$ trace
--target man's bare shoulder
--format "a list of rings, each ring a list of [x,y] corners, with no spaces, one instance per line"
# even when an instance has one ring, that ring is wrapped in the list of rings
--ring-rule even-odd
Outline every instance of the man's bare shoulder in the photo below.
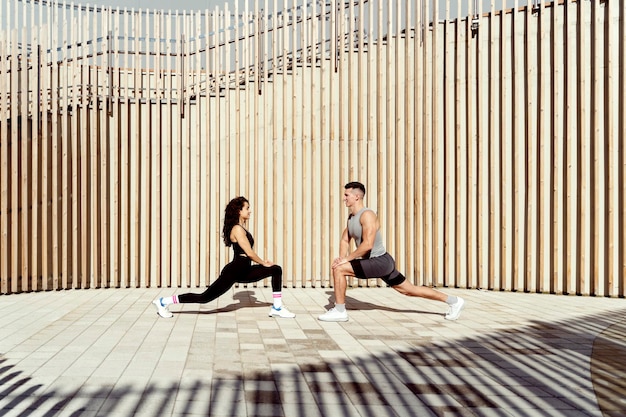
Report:
[[[360,220],[362,224],[366,222],[375,222],[377,219],[377,214],[374,210],[367,208],[361,215]]]

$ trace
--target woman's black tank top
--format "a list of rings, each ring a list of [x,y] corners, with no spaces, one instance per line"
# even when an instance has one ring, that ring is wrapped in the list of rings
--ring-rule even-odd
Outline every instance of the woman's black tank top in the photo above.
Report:
[[[233,242],[232,244],[234,252],[234,255],[237,256],[245,255],[244,251],[238,243],[239,242]],[[250,232],[246,230],[246,235],[251,247],[255,246],[254,245],[254,239]]]

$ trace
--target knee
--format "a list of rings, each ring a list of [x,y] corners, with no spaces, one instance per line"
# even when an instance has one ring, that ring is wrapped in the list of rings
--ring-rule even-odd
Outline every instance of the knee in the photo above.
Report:
[[[409,293],[405,287],[398,285],[396,285],[391,287],[398,292],[403,295],[409,295]]]
[[[281,278],[282,276],[282,267],[278,265],[274,265],[270,267],[271,269],[271,275],[275,277]]]

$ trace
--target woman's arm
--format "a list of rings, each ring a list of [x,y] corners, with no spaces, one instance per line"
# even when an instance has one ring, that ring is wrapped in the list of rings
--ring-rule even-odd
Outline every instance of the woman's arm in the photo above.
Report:
[[[232,228],[231,234],[231,239],[238,243],[247,256],[253,261],[257,263],[268,267],[274,265],[273,261],[261,259],[259,255],[253,250],[247,237],[246,231],[241,225],[237,225]]]

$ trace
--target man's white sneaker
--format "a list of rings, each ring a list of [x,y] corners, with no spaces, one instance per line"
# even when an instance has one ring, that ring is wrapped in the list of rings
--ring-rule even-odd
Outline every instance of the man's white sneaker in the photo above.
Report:
[[[457,302],[449,306],[449,310],[445,316],[445,319],[450,320],[456,320],[459,318],[460,314],[464,307],[465,301],[461,297],[457,297]]]
[[[173,317],[173,314],[169,311],[167,307],[162,305],[161,300],[159,297],[158,299],[156,299],[152,302],[155,306],[157,309],[157,313],[160,317],[165,318],[169,318]]]
[[[269,315],[270,317],[291,318],[295,318],[295,314],[291,312],[284,306],[277,308],[273,306],[272,306],[270,310]]]
[[[348,321],[348,316],[347,311],[341,312],[338,311],[334,308],[332,308],[323,314],[318,317],[318,320],[328,322],[344,322]]]

